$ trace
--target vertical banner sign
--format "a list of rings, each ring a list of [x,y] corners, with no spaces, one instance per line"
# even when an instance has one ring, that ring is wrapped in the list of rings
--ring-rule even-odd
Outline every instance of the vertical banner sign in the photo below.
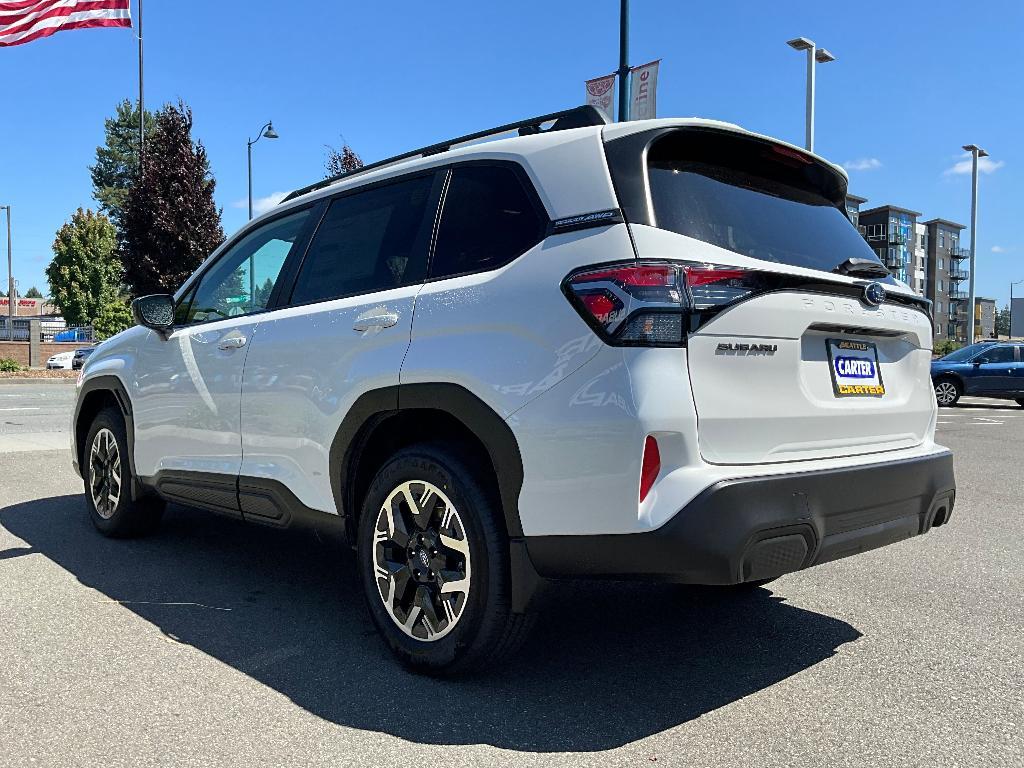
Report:
[[[631,120],[652,119],[656,117],[656,92],[660,59],[647,64],[635,67],[630,70],[631,92],[631,100],[629,116]]]
[[[593,106],[602,111],[610,122],[615,118],[615,81],[616,75],[610,75],[586,81],[586,104]]]

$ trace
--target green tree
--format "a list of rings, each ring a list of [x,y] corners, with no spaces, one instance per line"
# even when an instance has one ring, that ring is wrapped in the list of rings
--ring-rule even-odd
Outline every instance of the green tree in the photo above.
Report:
[[[128,303],[121,297],[110,297],[99,309],[92,321],[93,328],[96,336],[99,340],[104,340],[134,325],[134,321]]]
[[[119,225],[122,211],[129,189],[137,181],[139,160],[138,149],[139,112],[137,104],[124,99],[116,108],[115,117],[105,119],[105,141],[103,146],[96,147],[96,163],[89,167],[93,185],[93,195],[100,207],[115,224]],[[154,115],[146,110],[145,117],[145,134],[148,145],[155,127]]]
[[[25,298],[40,299],[44,298],[43,295],[37,287],[34,285],[29,288],[25,295]]]
[[[1002,308],[997,310],[995,320],[995,332],[997,336],[1010,336],[1010,322],[1011,318],[1009,305],[1006,305]]]
[[[89,323],[102,305],[119,292],[121,281],[122,267],[116,253],[117,239],[116,230],[107,217],[102,214],[79,208],[58,231],[53,246],[54,258],[45,270],[50,287],[50,295],[69,325],[83,325]]]
[[[119,252],[124,268],[124,280],[132,296],[173,292],[224,239],[220,211],[214,203],[215,181],[211,175],[206,151],[201,143],[192,139],[193,120],[191,110],[180,100],[177,105],[167,105],[156,114],[152,139],[147,142],[146,161],[138,183],[129,188],[119,227]]]
[[[349,145],[343,144],[340,150],[327,144],[326,147],[328,154],[325,164],[325,178],[330,178],[344,174],[363,167],[364,163],[359,156]]]

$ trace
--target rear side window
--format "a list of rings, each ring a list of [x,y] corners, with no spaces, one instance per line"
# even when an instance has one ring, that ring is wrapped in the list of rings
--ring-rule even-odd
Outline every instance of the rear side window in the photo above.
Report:
[[[1014,348],[1010,346],[999,346],[984,351],[977,359],[987,363],[1006,363],[1015,361]]]
[[[405,180],[338,198],[332,202],[317,230],[298,275],[291,299],[292,304],[301,304],[385,290],[422,281],[425,276],[429,228],[425,214],[433,181],[433,174]]]
[[[517,174],[511,167],[503,165],[467,165],[454,167],[446,194],[430,272],[430,278],[439,278],[493,269],[508,263],[543,239],[546,223]]]
[[[657,226],[754,258],[830,272],[849,258],[879,260],[851,222],[845,213],[844,185],[835,172],[795,151],[758,140],[712,131],[678,130],[654,141],[648,155],[648,177]]]

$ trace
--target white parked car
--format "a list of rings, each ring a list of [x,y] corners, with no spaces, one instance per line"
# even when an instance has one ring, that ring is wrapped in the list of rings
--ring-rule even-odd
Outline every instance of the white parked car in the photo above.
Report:
[[[597,576],[745,587],[926,532],[950,520],[955,492],[951,453],[934,442],[936,403],[929,380],[932,328],[929,303],[892,278],[845,215],[846,176],[841,168],[796,147],[719,122],[680,118],[607,124],[594,109],[582,108],[514,124],[520,136],[483,143],[491,131],[420,150],[299,191],[230,238],[174,295],[138,298],[133,306],[139,325],[100,345],[85,364],[73,423],[75,467],[83,474],[90,517],[102,533],[118,536],[151,531],[169,500],[272,526],[339,524],[353,545],[372,618],[394,654],[413,669],[453,672],[495,663],[523,638],[538,587],[549,580]]]
[[[67,351],[58,353],[52,356],[47,360],[46,369],[71,369],[73,364],[74,351]]]

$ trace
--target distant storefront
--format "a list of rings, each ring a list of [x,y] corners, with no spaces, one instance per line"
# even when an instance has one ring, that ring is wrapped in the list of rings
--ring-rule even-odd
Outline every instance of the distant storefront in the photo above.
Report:
[[[15,299],[15,315],[21,317],[50,316],[60,314],[58,309],[49,299],[40,299],[20,297]],[[9,315],[10,300],[6,297],[0,297],[0,315],[5,317]]]

